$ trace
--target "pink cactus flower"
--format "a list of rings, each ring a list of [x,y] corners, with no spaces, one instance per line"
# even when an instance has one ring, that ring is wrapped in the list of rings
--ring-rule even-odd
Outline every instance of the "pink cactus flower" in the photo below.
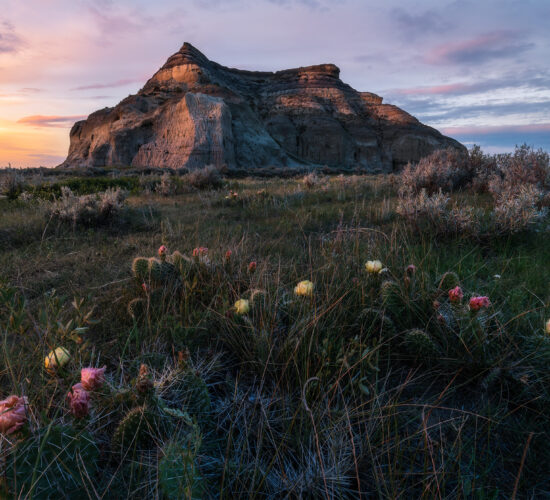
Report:
[[[455,303],[460,303],[463,297],[463,293],[462,289],[458,286],[448,291],[448,293],[450,302]]]
[[[232,251],[231,250],[227,250],[225,254],[225,261],[229,261],[230,260],[232,255]]]
[[[158,255],[159,253],[160,260],[165,261],[168,254],[168,248],[167,248],[163,245],[161,245],[158,250]]]
[[[491,304],[489,298],[486,296],[479,296],[477,297],[472,297],[469,302],[469,306],[471,311],[479,311],[480,309],[489,307]]]
[[[82,418],[87,416],[89,412],[89,404],[90,396],[83,386],[82,383],[74,384],[71,390],[67,395],[69,402],[72,414],[77,418]]]
[[[257,265],[256,261],[251,261],[248,266],[248,272],[250,273],[254,273],[257,267]]]
[[[411,264],[409,265],[408,265],[406,269],[406,273],[410,275],[414,275],[415,274],[417,269],[415,265]]]
[[[21,428],[27,420],[26,410],[26,406],[28,403],[26,397],[19,397],[15,395],[12,395],[4,400],[0,401],[0,433],[5,434],[12,434]]]
[[[206,256],[206,255],[208,252],[208,248],[206,247],[198,247],[194,249],[192,255],[195,257],[199,257]]]
[[[104,383],[105,379],[104,374],[106,370],[106,366],[100,368],[92,368],[94,367],[83,368],[81,371],[81,383],[83,387],[86,391],[93,391],[97,389]]]

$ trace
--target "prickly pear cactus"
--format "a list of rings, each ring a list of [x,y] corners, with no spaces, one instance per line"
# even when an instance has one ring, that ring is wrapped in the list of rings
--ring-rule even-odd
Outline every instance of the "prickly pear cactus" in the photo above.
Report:
[[[157,284],[162,283],[163,272],[162,269],[162,262],[158,259],[154,257],[148,259],[148,269],[149,275],[152,281]]]
[[[132,271],[134,275],[138,281],[143,282],[148,279],[149,271],[149,262],[147,258],[138,257],[133,260],[132,267]]]
[[[460,280],[457,274],[453,272],[445,272],[439,280],[438,284],[438,288],[444,291],[446,291],[456,287],[460,285]]]
[[[179,275],[174,265],[165,261],[161,263],[161,280],[163,284],[167,284],[172,283],[177,280]]]
[[[17,491],[12,491],[13,497],[18,498],[49,499],[54,498],[88,498],[89,484],[88,478],[96,478],[99,470],[97,462],[99,457],[99,449],[91,434],[77,430],[71,426],[65,425],[58,425],[40,429],[37,433],[16,445],[14,451],[8,456],[6,472],[9,484],[17,486]]]
[[[141,319],[144,315],[146,310],[146,304],[144,300],[140,298],[136,298],[129,302],[127,309],[129,314],[133,319],[137,320]]]
[[[440,351],[436,344],[426,332],[418,329],[414,329],[406,332],[404,342],[406,350],[412,355],[420,359],[427,360],[433,359],[439,355]]]
[[[147,445],[151,427],[154,427],[154,415],[150,409],[145,405],[130,409],[119,423],[116,428],[112,438],[112,449],[116,452],[125,453],[129,447],[135,446],[139,448]]]
[[[199,474],[194,462],[195,456],[195,451],[191,448],[177,442],[170,442],[162,449],[163,457],[159,462],[158,471],[159,483],[164,497],[170,500],[183,499],[199,499],[203,498],[204,492],[204,482]]]
[[[207,386],[204,380],[193,370],[186,366],[185,367],[174,370],[169,377],[165,380],[162,389],[162,398],[171,406],[179,407],[197,420],[200,425],[209,421],[208,416],[211,410],[211,401]]]
[[[172,262],[175,268],[178,272],[181,275],[185,274],[186,270],[190,267],[191,263],[178,251],[176,251],[171,255]]]
[[[383,306],[387,309],[394,314],[400,314],[403,304],[403,299],[400,287],[398,283],[394,281],[385,281],[381,284],[380,293],[381,297]]]
[[[197,374],[190,369],[185,375],[183,379],[184,386],[188,387],[187,388],[186,407],[189,414],[197,418],[199,421],[207,416],[211,410],[211,401],[207,386],[204,380]]]
[[[394,323],[388,315],[382,310],[374,308],[364,308],[359,314],[354,324],[354,331],[358,331],[360,333],[365,333],[368,335],[376,335],[380,334],[385,337],[392,337],[395,333],[395,327]]]

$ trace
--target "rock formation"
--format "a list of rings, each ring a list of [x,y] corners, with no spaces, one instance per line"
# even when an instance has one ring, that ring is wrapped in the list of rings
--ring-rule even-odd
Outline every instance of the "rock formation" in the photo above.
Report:
[[[390,172],[411,161],[416,161],[435,150],[449,147],[466,151],[461,144],[420,123],[417,119],[395,106],[382,103],[382,98],[369,92],[358,92],[340,80],[338,68],[333,63],[274,72],[254,72],[228,68],[209,60],[192,45],[185,43],[144,86],[138,93],[125,99],[113,108],[106,108],[92,113],[86,120],[75,123],[70,133],[70,149],[63,167],[82,166],[130,165],[136,167],[163,167],[191,169],[211,164],[246,170],[263,167],[297,167],[321,165],[375,172]]]

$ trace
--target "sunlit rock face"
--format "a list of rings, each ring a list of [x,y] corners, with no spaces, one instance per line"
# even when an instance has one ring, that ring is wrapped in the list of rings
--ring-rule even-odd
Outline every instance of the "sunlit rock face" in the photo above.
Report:
[[[296,167],[324,165],[329,167],[358,169],[369,172],[392,172],[410,161],[414,162],[435,150],[450,147],[465,151],[461,144],[420,123],[417,119],[397,107],[381,103],[383,98],[368,92],[358,92],[340,80],[338,68],[333,63],[274,72],[253,72],[224,67],[208,59],[192,45],[185,43],[145,85],[138,93],[123,100],[117,106],[100,110],[74,125],[70,133],[70,149],[64,167],[83,166],[130,165],[137,167],[197,168],[211,164],[232,169],[250,169],[266,167]]]

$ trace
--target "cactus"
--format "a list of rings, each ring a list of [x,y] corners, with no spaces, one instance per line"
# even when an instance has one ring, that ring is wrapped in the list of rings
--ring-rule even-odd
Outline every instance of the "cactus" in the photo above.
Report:
[[[384,336],[392,336],[395,332],[395,326],[392,320],[381,310],[373,308],[364,308],[359,314],[354,324],[354,330],[365,331],[370,334],[371,332],[376,334],[380,333]]]
[[[147,280],[149,273],[149,263],[148,259],[142,257],[138,257],[133,260],[132,267],[132,271],[134,275],[138,281],[143,282]]]
[[[440,353],[440,351],[435,343],[426,332],[418,329],[414,329],[406,332],[404,341],[406,349],[408,350],[411,355],[421,359],[431,359],[437,357]]]
[[[162,451],[164,455],[159,463],[158,470],[159,483],[163,494],[167,499],[199,499],[204,497],[203,480],[198,473],[195,466],[194,461],[196,450],[195,451],[177,442],[170,442],[164,447]]]
[[[190,264],[190,263],[187,258],[182,255],[179,251],[176,251],[172,254],[171,259],[173,264],[175,268],[179,273],[180,275],[183,274],[186,269]]]
[[[166,261],[161,263],[161,280],[163,284],[173,283],[179,276],[176,267],[172,264]]]
[[[383,305],[393,313],[395,314],[399,314],[402,308],[403,304],[403,299],[401,291],[399,284],[394,281],[384,281],[381,285],[380,292],[382,300]]]
[[[207,416],[211,410],[211,401],[207,386],[203,379],[194,370],[186,368],[173,370],[169,378],[165,380],[165,388],[163,392],[163,398],[174,406],[179,406],[190,415],[196,418],[200,424],[208,422]]]
[[[438,288],[444,291],[446,291],[456,287],[460,285],[460,280],[457,274],[453,272],[446,272],[441,277],[438,284]]]
[[[152,281],[157,283],[161,283],[163,275],[162,270],[162,262],[158,259],[153,257],[148,259],[148,269],[149,275]]]
[[[184,375],[183,380],[184,385],[187,389],[186,406],[189,414],[196,417],[200,420],[210,413],[211,407],[211,401],[207,386],[203,379],[196,373],[190,370]]]
[[[134,445],[139,447],[147,445],[150,440],[148,439],[149,433],[149,428],[154,427],[154,415],[150,409],[145,405],[130,409],[119,423],[116,428],[111,441],[113,450],[118,452],[125,453],[129,447]]]
[[[144,300],[140,298],[136,298],[129,302],[127,309],[129,314],[134,320],[138,320],[142,318],[145,313],[146,309],[146,305]]]
[[[25,440],[18,442],[13,451],[8,457],[5,469],[9,484],[17,485],[17,497],[23,498],[44,499],[60,497],[60,491],[65,498],[84,498],[88,496],[87,491],[89,487],[87,478],[95,477],[99,470],[98,466],[99,450],[91,434],[77,430],[70,425],[55,425],[39,429],[37,433]]]
[[[149,368],[146,364],[141,364],[140,367],[138,377],[136,378],[135,387],[138,393],[146,397],[152,396],[154,392],[154,384]]]

